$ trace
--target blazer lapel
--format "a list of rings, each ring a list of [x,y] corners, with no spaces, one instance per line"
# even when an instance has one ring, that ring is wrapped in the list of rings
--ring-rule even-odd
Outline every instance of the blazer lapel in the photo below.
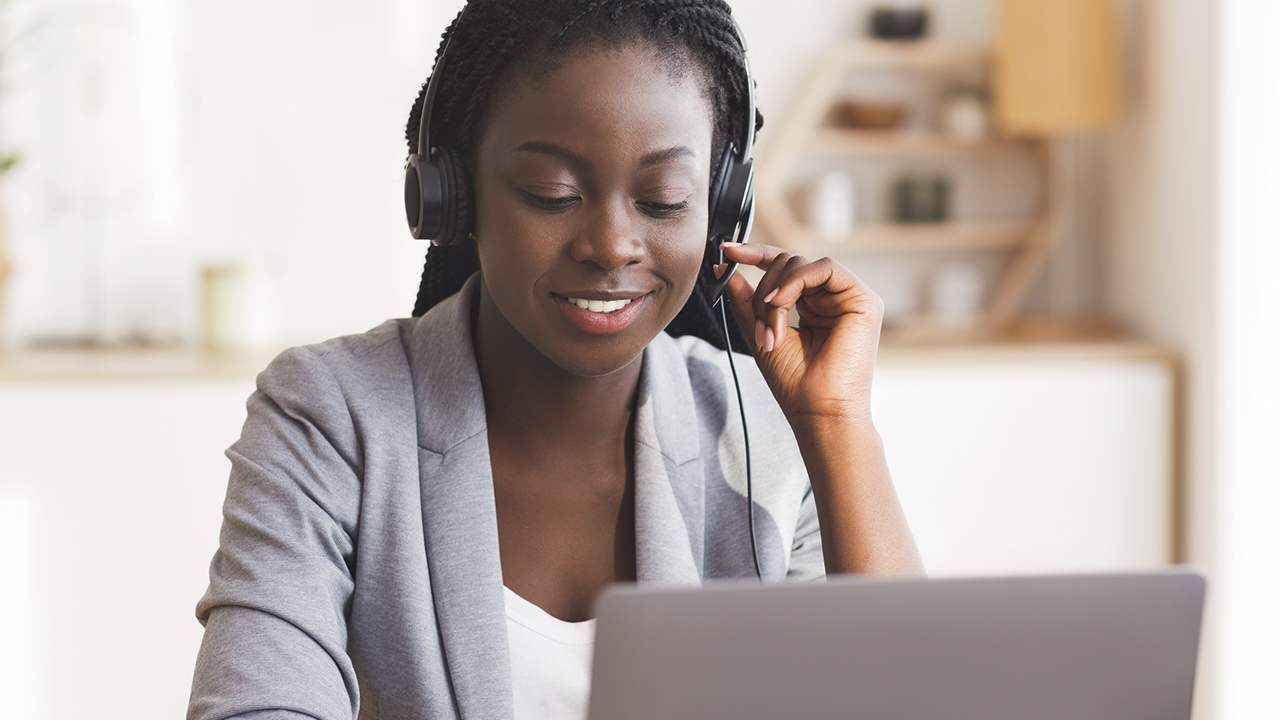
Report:
[[[645,350],[635,421],[635,470],[637,575],[640,582],[683,585],[699,584],[703,575],[705,507],[704,476],[697,430],[699,426],[693,395],[683,354],[673,339],[661,333]]]
[[[478,280],[474,275],[459,293],[439,304],[417,322],[413,332],[411,358],[416,398],[424,538],[434,607],[458,713],[461,718],[513,718],[509,655],[495,507],[482,392],[471,339],[470,309]]]

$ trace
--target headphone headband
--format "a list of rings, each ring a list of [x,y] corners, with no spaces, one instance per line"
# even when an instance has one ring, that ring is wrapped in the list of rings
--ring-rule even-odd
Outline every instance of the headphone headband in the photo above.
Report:
[[[431,150],[430,137],[430,130],[432,110],[439,84],[439,79],[449,47],[452,43],[453,35],[451,32],[429,79],[420,115],[418,136],[417,153],[424,156],[429,155]],[[459,23],[461,19],[461,12],[458,19]],[[458,22],[454,24],[456,30]],[[465,13],[465,6],[462,12]]]
[[[435,244],[454,244],[463,241],[470,212],[470,192],[463,163],[446,148],[432,146],[431,126],[434,104],[450,47],[467,11],[465,5],[455,20],[429,78],[420,112],[417,152],[411,155],[406,168],[405,191],[406,212],[412,235],[420,239],[429,239]],[[709,210],[708,242],[717,243],[723,240],[746,241],[754,211],[752,162],[750,156],[755,139],[757,113],[754,83],[745,36],[736,19],[730,13],[729,18],[742,51],[746,98],[746,115],[739,142],[731,142]],[[712,303],[716,301],[737,265],[732,264],[709,294]]]
[[[729,17],[732,23],[743,54],[743,64],[746,83],[748,116],[744,125],[743,134],[743,142],[739,151],[740,161],[745,162],[750,155],[751,149],[754,145],[756,129],[756,102],[754,77],[751,70],[748,46],[743,32],[737,20],[730,13]]]

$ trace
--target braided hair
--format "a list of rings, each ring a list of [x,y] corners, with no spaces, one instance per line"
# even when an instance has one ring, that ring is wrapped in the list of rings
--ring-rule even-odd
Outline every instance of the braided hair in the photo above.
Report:
[[[471,0],[445,31],[436,56],[436,67],[447,44],[450,48],[433,105],[432,132],[435,143],[449,147],[463,162],[461,183],[470,182],[465,172],[476,151],[477,136],[496,85],[507,69],[517,62],[531,63],[538,72],[550,71],[576,48],[591,42],[615,45],[642,39],[675,64],[692,62],[706,80],[714,118],[711,192],[718,186],[720,168],[734,138],[742,138],[749,94],[741,47],[729,6],[722,0]],[[469,240],[459,245],[442,245],[429,248],[413,315],[420,316],[441,300],[457,292],[479,266],[475,243]],[[665,330],[672,335],[695,335],[724,350],[726,340],[702,289],[714,279],[709,262],[704,262],[693,294]],[[424,82],[405,127],[410,153],[418,153],[418,130],[427,86]],[[729,323],[733,349],[750,353],[746,337],[735,322]],[[762,127],[763,117],[756,111],[755,129]],[[462,218],[466,230],[473,226],[473,217]]]

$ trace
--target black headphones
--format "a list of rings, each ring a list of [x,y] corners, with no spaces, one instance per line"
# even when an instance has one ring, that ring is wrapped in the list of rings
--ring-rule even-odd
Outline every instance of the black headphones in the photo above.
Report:
[[[436,147],[431,144],[430,123],[441,70],[452,40],[451,36],[439,58],[429,80],[421,111],[418,137],[417,152],[410,155],[406,169],[405,184],[405,208],[411,233],[414,238],[430,240],[434,245],[457,245],[463,242],[467,232],[460,232],[459,216],[464,214],[457,205],[459,191],[466,192],[458,181],[460,167],[452,152],[446,147]]]
[[[414,238],[430,240],[434,245],[459,245],[466,239],[470,231],[471,193],[464,166],[448,147],[432,145],[430,126],[439,79],[453,37],[444,46],[428,83],[420,116],[417,151],[409,157],[405,179],[405,205],[409,227]],[[754,217],[752,160],[750,154],[754,142],[756,123],[755,87],[747,55],[747,47],[741,30],[734,19],[735,30],[742,48],[748,95],[747,114],[740,142],[732,142],[722,164],[719,184],[711,200],[709,211],[708,243],[721,264],[725,261],[718,245],[724,241],[746,242]],[[709,304],[714,305],[720,298],[737,265],[732,263],[720,279],[708,285],[706,295]],[[454,30],[460,26],[461,14]]]

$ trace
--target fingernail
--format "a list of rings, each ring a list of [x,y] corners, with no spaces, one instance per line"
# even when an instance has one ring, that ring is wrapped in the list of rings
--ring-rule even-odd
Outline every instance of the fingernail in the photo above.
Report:
[[[765,353],[773,352],[775,341],[775,336],[772,328],[766,328],[765,331],[763,347]]]
[[[724,273],[727,266],[722,264],[713,266],[713,270],[716,278],[722,277]]]
[[[775,288],[764,298],[763,302],[767,304],[771,302],[774,297],[778,294],[780,288]]]
[[[766,327],[762,320],[757,320],[755,327],[755,340],[757,347],[763,348],[766,340]]]

